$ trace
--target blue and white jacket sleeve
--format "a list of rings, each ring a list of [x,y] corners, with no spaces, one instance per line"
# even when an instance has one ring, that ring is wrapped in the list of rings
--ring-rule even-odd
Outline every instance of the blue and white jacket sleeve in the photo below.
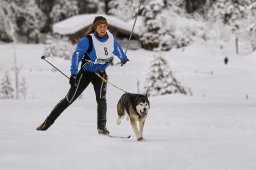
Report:
[[[127,56],[126,55],[123,51],[120,45],[115,37],[114,38],[114,49],[113,54],[118,57],[121,61],[122,62],[126,61],[127,60]]]
[[[76,75],[78,72],[79,63],[80,63],[83,57],[85,52],[88,50],[89,46],[89,41],[87,37],[83,37],[77,45],[76,49],[73,54],[72,56],[71,63],[71,70],[70,68],[71,75]]]

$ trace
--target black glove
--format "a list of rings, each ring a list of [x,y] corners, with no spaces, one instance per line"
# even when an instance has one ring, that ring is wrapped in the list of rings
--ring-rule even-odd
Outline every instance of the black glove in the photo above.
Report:
[[[72,86],[76,86],[76,75],[71,75],[69,80],[69,84]]]
[[[122,61],[121,60],[121,65],[122,67],[125,63],[126,64],[127,61],[129,61],[128,57],[126,60]]]

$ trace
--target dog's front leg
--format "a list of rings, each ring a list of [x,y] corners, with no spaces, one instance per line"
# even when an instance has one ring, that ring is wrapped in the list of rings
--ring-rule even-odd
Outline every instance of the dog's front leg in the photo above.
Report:
[[[131,120],[130,122],[134,132],[138,141],[140,141],[144,138],[141,136],[141,134],[138,129],[137,124],[135,120]]]
[[[145,119],[141,120],[139,120],[139,132],[141,137],[143,138],[143,130],[145,122]]]

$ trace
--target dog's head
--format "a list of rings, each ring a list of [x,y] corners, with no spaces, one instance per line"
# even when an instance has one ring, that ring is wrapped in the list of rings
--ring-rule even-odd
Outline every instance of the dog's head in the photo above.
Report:
[[[147,95],[143,95],[140,94],[136,95],[134,102],[135,102],[135,104],[137,113],[142,117],[140,118],[143,118],[147,116],[149,108],[150,108],[150,105]]]

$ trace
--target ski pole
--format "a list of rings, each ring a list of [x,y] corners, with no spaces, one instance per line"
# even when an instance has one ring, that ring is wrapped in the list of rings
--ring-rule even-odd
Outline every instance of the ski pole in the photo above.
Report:
[[[125,55],[126,54],[130,43],[129,43],[131,39],[135,25],[137,20],[140,9],[141,6],[144,0],[141,0],[139,6],[138,11],[136,15],[134,23],[132,29],[130,36],[128,40],[127,46],[125,51]]]
[[[99,74],[100,73],[95,72],[96,75],[100,78],[106,83],[108,83],[114,87],[126,93],[128,93],[128,92],[120,88],[114,84],[108,81]],[[60,70],[55,66],[49,62],[49,61],[45,59],[45,56],[43,56],[40,58],[44,60],[48,63],[63,75],[69,79],[70,79],[67,75]]]
[[[125,52],[126,55],[128,48],[130,44],[130,40],[131,40],[134,28],[137,20],[140,9],[141,6],[144,0],[141,0],[139,6],[138,11],[136,15],[135,20],[133,24],[132,30],[130,36],[128,40],[127,45]],[[121,63],[121,66],[125,65]],[[127,61],[129,61],[128,59]]]
[[[45,56],[43,56],[40,58],[44,60],[48,63],[58,71],[62,74],[69,79],[69,77],[60,70],[55,66],[49,62],[49,61],[45,59]]]

